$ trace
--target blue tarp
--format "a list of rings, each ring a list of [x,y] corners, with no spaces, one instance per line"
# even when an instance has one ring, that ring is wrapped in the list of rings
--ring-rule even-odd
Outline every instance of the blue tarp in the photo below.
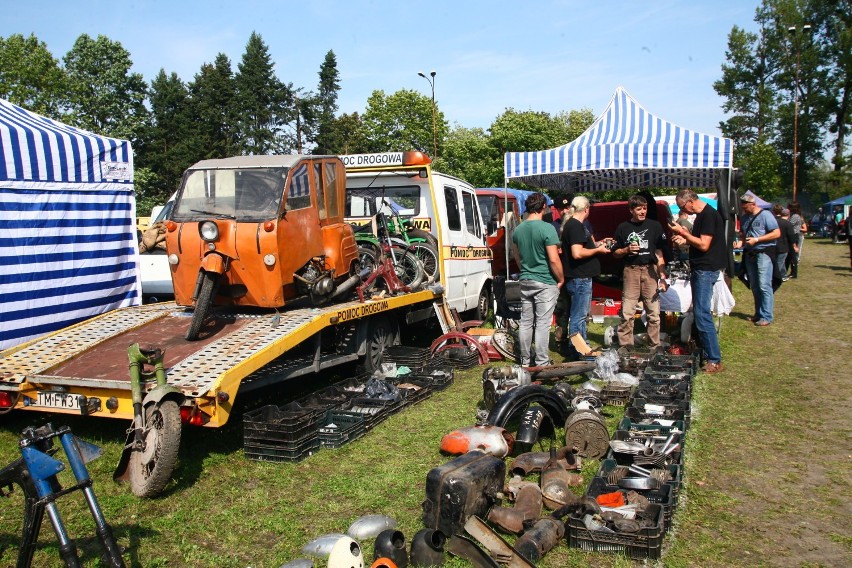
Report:
[[[0,99],[0,350],[108,311],[140,303],[132,151],[129,142],[97,135],[50,120]]]

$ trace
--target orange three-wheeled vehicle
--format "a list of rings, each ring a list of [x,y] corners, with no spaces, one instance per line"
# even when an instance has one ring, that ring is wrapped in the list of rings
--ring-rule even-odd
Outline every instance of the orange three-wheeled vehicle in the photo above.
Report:
[[[345,167],[339,158],[330,156],[273,155],[269,156],[247,156],[200,161],[185,172],[167,228],[166,242],[177,305],[194,306],[193,318],[185,338],[196,340],[213,305],[228,305],[279,308],[294,298],[307,295],[318,305],[353,288],[359,281],[359,257],[352,229],[343,219],[345,199]]]

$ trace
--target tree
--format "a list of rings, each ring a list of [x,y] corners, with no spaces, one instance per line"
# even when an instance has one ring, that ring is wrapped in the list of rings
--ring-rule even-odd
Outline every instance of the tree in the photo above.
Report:
[[[744,177],[744,188],[749,189],[756,194],[769,201],[783,196],[782,181],[779,171],[781,163],[781,159],[774,146],[759,139],[758,141],[741,147],[738,151],[738,161],[737,166],[743,169]]]
[[[286,153],[292,149],[292,140],[285,135],[283,129],[295,116],[292,84],[285,85],[276,77],[268,48],[258,33],[252,32],[241,60],[235,79],[236,92],[235,105],[238,115],[238,129],[237,142],[242,153],[259,155],[277,152]]]
[[[198,145],[194,151],[196,159],[209,159],[230,157],[239,154],[236,139],[238,127],[237,111],[235,107],[236,88],[230,60],[224,53],[218,53],[213,64],[205,63],[188,86],[192,123],[195,133],[194,142]]]
[[[482,128],[465,128],[458,125],[449,132],[444,141],[440,156],[434,163],[435,169],[465,180],[476,187],[493,187],[502,186],[504,181],[502,154],[499,154],[490,142],[488,134]]]
[[[568,134],[565,122],[545,112],[526,111],[522,112],[509,108],[501,115],[495,119],[490,128],[490,137],[491,143],[501,156],[506,152],[533,151],[555,147],[570,142],[567,138]]]
[[[344,114],[331,121],[328,125],[326,135],[327,150],[329,154],[351,154],[368,152],[368,146],[363,123],[359,114],[355,112],[351,114]]]
[[[130,55],[121,45],[100,34],[95,40],[83,33],[63,59],[68,79],[69,113],[67,120],[76,126],[101,134],[135,141],[146,119],[147,112],[144,103],[147,92],[146,85],[141,74],[129,72],[132,66]]]
[[[149,101],[151,109],[149,123],[144,132],[139,160],[140,166],[147,167],[155,178],[149,185],[156,188],[153,195],[146,196],[163,203],[178,186],[184,170],[196,161],[195,138],[198,129],[196,123],[192,120],[188,90],[175,72],[167,75],[162,68],[151,84]]]
[[[66,88],[65,75],[58,62],[47,48],[46,44],[40,41],[32,34],[26,38],[20,34],[14,34],[6,38],[0,37],[0,96],[12,103],[53,119],[61,120],[66,100],[65,92]]]
[[[566,143],[575,140],[593,124],[596,117],[591,108],[584,108],[579,110],[561,111],[556,115],[556,119],[561,122],[564,126],[565,131],[563,137]]]
[[[363,116],[363,122],[369,152],[380,152],[415,150],[431,154],[433,146],[432,114],[433,110],[432,99],[411,90],[404,89],[388,96],[381,90],[373,91],[368,100],[367,108]],[[439,154],[447,131],[447,127],[443,114],[436,108],[436,126],[435,130]]]
[[[340,88],[336,57],[333,51],[329,49],[319,72],[319,83],[317,97],[318,108],[316,144],[315,153],[320,154],[330,153],[332,129],[338,109],[337,100]]]

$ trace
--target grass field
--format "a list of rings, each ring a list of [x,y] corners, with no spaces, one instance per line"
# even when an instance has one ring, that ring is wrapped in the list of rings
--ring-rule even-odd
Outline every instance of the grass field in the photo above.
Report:
[[[695,379],[693,420],[685,458],[685,486],[660,566],[852,566],[852,474],[852,391],[849,362],[852,351],[852,274],[845,245],[832,245],[826,240],[807,240],[799,279],[786,283],[777,294],[775,324],[758,329],[744,319],[753,309],[751,294],[737,281],[734,288],[738,307],[724,320],[721,341],[726,371],[714,376],[700,375]],[[392,515],[409,539],[420,527],[426,472],[448,459],[437,450],[443,434],[472,423],[481,394],[481,367],[458,374],[452,387],[387,420],[361,439],[336,450],[325,449],[297,464],[265,464],[244,459],[239,414],[220,430],[185,429],[179,466],[165,496],[141,501],[112,479],[127,425],[113,421],[20,413],[0,417],[0,465],[18,457],[17,439],[22,428],[49,420],[70,426],[77,436],[103,447],[105,456],[89,464],[97,497],[123,548],[128,566],[275,567],[301,556],[300,547],[321,534],[344,532],[351,522],[363,514]],[[78,541],[84,566],[98,566],[100,550],[83,496],[75,493],[58,501],[70,535]],[[24,506],[17,490],[0,506],[0,566],[14,566]],[[574,551],[562,543],[541,561],[539,566],[630,566],[638,564],[623,557]],[[45,520],[34,566],[61,566],[53,532]],[[237,400],[238,406],[287,401],[268,392],[264,399]],[[597,462],[587,462],[583,471],[588,480],[597,468]],[[601,342],[602,326],[594,326],[589,339]],[[372,562],[371,543],[364,543],[366,564]],[[459,559],[448,559],[449,566],[465,566]]]

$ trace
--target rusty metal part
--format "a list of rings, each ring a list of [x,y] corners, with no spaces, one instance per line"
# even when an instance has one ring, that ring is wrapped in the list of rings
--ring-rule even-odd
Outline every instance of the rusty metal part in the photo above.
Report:
[[[441,441],[441,450],[452,455],[460,455],[476,449],[497,457],[503,458],[510,453],[514,445],[514,441],[510,433],[500,426],[486,425],[477,425],[458,429],[445,435]]]
[[[540,472],[550,459],[550,452],[527,452],[516,457],[510,465],[510,470],[513,475],[518,475],[525,476],[531,473]],[[577,470],[581,469],[581,459],[576,456],[572,448],[565,446],[556,451],[557,458],[566,470]]]
[[[543,502],[541,489],[536,485],[531,483],[527,483],[518,490],[516,494],[514,507],[492,507],[486,519],[502,530],[514,534],[521,534],[524,530],[524,522],[538,519],[541,514]]]
[[[577,361],[559,364],[542,366],[537,366],[525,367],[531,373],[534,380],[539,380],[556,379],[568,376],[592,372],[596,367],[595,362],[583,361]]]
[[[465,523],[465,531],[482,544],[486,549],[494,560],[503,565],[505,565],[509,568],[533,568],[533,566],[499,535],[490,528],[486,523],[476,516],[471,516]]]
[[[612,485],[617,485],[620,480],[627,476],[630,471],[627,466],[618,465],[613,468],[607,475],[607,484]]]
[[[525,532],[515,543],[515,550],[525,558],[531,562],[536,562],[542,558],[548,552],[564,537],[565,531],[565,524],[561,521],[550,516],[541,519],[530,529]]]
[[[571,504],[579,501],[579,497],[570,490],[571,485],[578,485],[582,483],[582,478],[577,474],[569,474],[559,461],[555,450],[551,450],[550,459],[542,470],[541,477],[541,489],[543,500],[545,505],[552,510],[557,509],[565,505]],[[578,477],[580,478],[577,484]]]
[[[565,424],[565,445],[575,450],[577,454],[585,458],[594,459],[602,458],[607,452],[609,448],[609,433],[603,418],[596,412],[588,410],[573,412]]]
[[[499,353],[508,361],[517,362],[517,348],[516,350],[517,339],[516,335],[506,329],[496,329],[492,337],[491,343],[495,350]]]
[[[447,547],[448,552],[453,555],[468,561],[476,568],[500,568],[495,560],[491,558],[487,552],[483,550],[471,539],[463,535],[456,534],[449,539]]]

